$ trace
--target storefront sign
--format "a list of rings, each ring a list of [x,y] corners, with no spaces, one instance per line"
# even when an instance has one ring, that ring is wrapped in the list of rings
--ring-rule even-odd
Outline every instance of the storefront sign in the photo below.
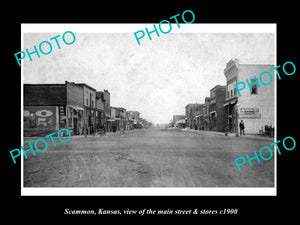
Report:
[[[261,114],[239,114],[239,118],[242,119],[260,119],[261,118]]]
[[[59,106],[59,122],[60,126],[65,126],[66,124],[66,114],[65,107],[63,106]]]
[[[55,129],[56,123],[56,116],[57,118],[56,111],[56,107],[54,106],[25,106],[24,109],[23,113],[24,119],[24,128],[27,130],[32,129],[36,130],[41,129],[41,130],[48,129]]]
[[[258,113],[259,112],[259,108],[240,108],[239,113],[239,118],[244,119],[260,119],[262,114]]]
[[[259,108],[240,108],[240,112],[259,112]]]

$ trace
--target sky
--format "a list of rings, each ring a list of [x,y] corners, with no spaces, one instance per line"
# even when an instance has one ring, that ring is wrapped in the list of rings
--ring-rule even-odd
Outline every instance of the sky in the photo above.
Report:
[[[40,59],[36,55],[32,55],[33,62],[26,58],[22,61],[23,73],[23,83],[62,83],[66,81],[78,83],[84,83],[100,91],[107,88],[111,95],[111,106],[124,108],[128,110],[135,110],[140,112],[142,117],[154,123],[168,123],[174,115],[184,114],[186,105],[190,103],[204,103],[204,99],[210,95],[210,89],[217,85],[226,85],[224,70],[228,61],[233,58],[238,58],[241,64],[274,64],[275,54],[275,34],[267,33],[174,33],[163,34],[159,37],[155,36],[150,40],[146,37],[140,40],[142,45],[138,45],[132,33],[84,33],[76,32],[76,41],[71,45],[67,45],[59,38],[61,49],[58,49],[54,41],[52,41],[52,52],[48,55],[40,54]],[[38,47],[39,43],[57,35],[57,33],[25,33],[23,37],[23,48],[28,48],[29,52],[34,50],[33,45]],[[45,52],[48,46],[44,45]]]

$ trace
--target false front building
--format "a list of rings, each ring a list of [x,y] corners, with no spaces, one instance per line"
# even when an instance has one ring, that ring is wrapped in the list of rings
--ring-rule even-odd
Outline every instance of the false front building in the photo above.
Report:
[[[226,97],[224,105],[226,112],[227,131],[232,132],[236,132],[238,135],[238,125],[242,119],[245,125],[245,134],[258,134],[265,131],[265,126],[274,126],[274,82],[266,86],[260,84],[260,89],[255,81],[254,76],[258,77],[262,72],[267,71],[271,73],[275,80],[274,72],[269,70],[275,66],[271,65],[249,64],[240,64],[238,59],[232,59],[227,64],[224,73],[227,81],[226,86]],[[241,91],[241,96],[238,96],[235,84],[239,82],[246,82],[247,78],[251,84],[251,91],[246,84],[246,88]]]
[[[62,128],[67,128],[71,133],[73,135],[95,132],[95,92],[96,90],[83,83],[77,84],[67,81],[63,84],[24,84],[24,108],[23,112],[24,122],[24,136],[44,136],[53,132],[57,132]]]
[[[24,122],[23,126],[24,132],[24,136],[44,136],[53,132],[57,132],[62,128],[68,128],[72,134],[79,134],[83,132],[84,119],[83,116],[84,112],[83,103],[83,89],[77,86],[73,83],[66,82],[63,84],[24,84],[24,103],[23,114]]]

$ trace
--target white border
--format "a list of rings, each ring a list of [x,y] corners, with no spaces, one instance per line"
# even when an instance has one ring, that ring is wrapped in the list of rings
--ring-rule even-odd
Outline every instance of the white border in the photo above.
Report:
[[[274,145],[274,187],[268,188],[264,187],[238,188],[214,188],[192,188],[188,187],[184,188],[154,188],[150,187],[146,188],[74,188],[70,187],[66,188],[23,188],[23,164],[24,160],[23,153],[21,153],[21,195],[24,196],[107,196],[277,196],[277,152]],[[55,32],[62,33],[66,31],[71,31],[75,33],[133,33],[153,25],[154,24],[73,24],[21,24],[21,50],[24,49],[23,42],[23,33],[51,33]],[[170,33],[275,33],[275,56],[274,63],[277,67],[277,25],[273,23],[271,24],[181,24],[179,29],[176,24],[172,24],[172,29]],[[275,79],[275,112],[274,116],[275,124],[275,140],[276,142],[277,130],[277,79]],[[21,65],[21,109],[23,109],[23,68]],[[21,110],[21,146],[23,146],[23,110]]]
[[[169,188],[151,188],[153,187],[138,188],[134,187],[130,188],[108,188],[110,187],[102,188],[90,188],[86,187],[80,188],[75,187],[63,188],[23,188],[22,195],[37,196],[50,196],[54,195],[59,196],[276,196],[276,191],[272,188],[260,187],[262,188],[230,188],[232,187],[224,188],[201,188],[193,187],[179,188],[175,187]]]
[[[58,32],[63,33],[67,31],[82,33],[132,33],[142,30],[146,27],[150,30],[153,28],[153,24],[149,23],[137,24],[86,24],[76,24],[72,23],[68,24],[31,24],[27,23],[25,24],[21,24],[21,33],[43,33]],[[210,24],[184,24],[180,23],[180,28],[175,24],[177,23],[172,23],[172,29],[170,33],[231,33],[276,33],[277,25],[273,23],[271,24]],[[155,23],[156,27],[159,26]]]

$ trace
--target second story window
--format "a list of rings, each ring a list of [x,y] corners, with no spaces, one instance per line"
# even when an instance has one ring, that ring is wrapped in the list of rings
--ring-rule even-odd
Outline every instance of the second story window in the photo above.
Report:
[[[251,90],[250,94],[257,94],[257,84],[252,84],[251,86],[252,92]],[[255,82],[255,79],[251,79],[251,83]]]

